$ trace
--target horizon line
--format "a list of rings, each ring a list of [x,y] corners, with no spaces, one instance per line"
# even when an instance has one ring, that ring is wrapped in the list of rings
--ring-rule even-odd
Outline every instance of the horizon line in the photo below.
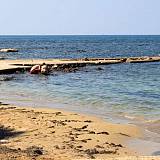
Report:
[[[0,36],[160,36],[160,34],[0,34]]]

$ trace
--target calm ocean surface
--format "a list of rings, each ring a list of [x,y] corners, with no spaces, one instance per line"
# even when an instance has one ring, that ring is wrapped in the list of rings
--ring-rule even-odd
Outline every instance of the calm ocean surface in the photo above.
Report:
[[[105,119],[114,120],[118,122],[124,122],[150,120],[156,120],[160,119],[160,62],[154,62],[156,63],[133,64],[118,64],[102,66],[103,70],[98,70],[96,66],[88,66],[81,69],[75,73],[56,73],[48,76],[24,74],[6,75],[0,75],[0,101],[14,104],[37,107],[51,107],[80,112],[90,114],[94,114]],[[15,48],[19,49],[19,53],[0,53],[0,57],[12,59],[45,58],[68,58],[101,57],[118,57],[141,56],[147,56],[160,55],[160,36],[0,36],[0,48]],[[3,81],[7,77],[13,77],[13,79],[9,81]]]

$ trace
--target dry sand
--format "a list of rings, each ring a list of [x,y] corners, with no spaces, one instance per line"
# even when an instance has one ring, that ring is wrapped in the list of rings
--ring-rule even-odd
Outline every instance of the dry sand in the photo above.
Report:
[[[50,160],[54,159],[56,160],[63,159],[61,160],[76,159],[109,159],[136,160],[160,159],[160,158],[148,157],[137,157],[138,154],[127,147],[125,142],[130,139],[142,136],[141,130],[137,127],[132,125],[127,125],[113,124],[105,122],[97,118],[89,116],[76,114],[76,113],[67,112],[49,109],[45,109],[23,108],[7,105],[0,105],[0,159],[7,159],[26,160],[35,159]]]

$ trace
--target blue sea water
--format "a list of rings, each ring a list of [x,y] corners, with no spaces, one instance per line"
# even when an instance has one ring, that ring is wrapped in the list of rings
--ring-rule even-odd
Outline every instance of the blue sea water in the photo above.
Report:
[[[38,75],[30,75],[30,73],[10,75],[0,75],[0,101],[15,104],[26,106],[41,107],[48,107],[59,108],[71,111],[75,111],[88,114],[93,114],[105,119],[114,120],[118,122],[123,122],[127,121],[152,119],[156,120],[160,119],[160,62],[153,62],[155,63],[132,64],[129,63],[108,65],[101,66],[102,70],[98,70],[96,66],[87,66],[74,73],[54,73],[48,76]],[[142,56],[155,56],[160,55],[160,36],[0,36],[0,48],[16,48],[20,51],[16,53],[0,53],[0,57],[11,59],[46,58],[73,58],[96,57],[119,57]],[[13,80],[9,81],[3,81],[5,76],[13,77]]]

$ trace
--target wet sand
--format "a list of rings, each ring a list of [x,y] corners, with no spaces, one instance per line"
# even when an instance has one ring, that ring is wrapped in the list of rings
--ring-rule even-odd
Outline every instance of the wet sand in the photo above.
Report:
[[[57,160],[62,159],[118,159],[160,159],[159,157],[137,157],[139,153],[137,153],[126,145],[126,142],[134,138],[138,138],[142,136],[142,132],[141,129],[133,125],[127,125],[115,124],[109,123],[97,118],[85,115],[51,109],[33,108],[24,108],[1,104],[0,107],[0,159],[15,159],[19,160],[38,159],[49,160],[53,159]]]

